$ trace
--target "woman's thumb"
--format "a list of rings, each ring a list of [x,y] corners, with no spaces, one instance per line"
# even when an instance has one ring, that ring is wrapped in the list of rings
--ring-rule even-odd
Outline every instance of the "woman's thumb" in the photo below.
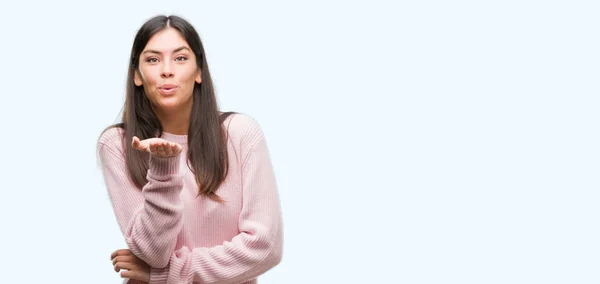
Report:
[[[140,141],[139,138],[138,138],[135,136],[134,135],[132,141],[132,145],[134,148],[138,148],[136,147],[138,146]]]

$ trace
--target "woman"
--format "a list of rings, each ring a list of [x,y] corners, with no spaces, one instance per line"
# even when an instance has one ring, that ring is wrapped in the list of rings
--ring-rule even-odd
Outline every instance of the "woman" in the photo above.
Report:
[[[115,251],[110,257],[116,271],[133,283],[256,283],[256,278],[280,262],[282,255],[282,221],[277,187],[265,139],[257,122],[248,115],[219,112],[203,46],[195,29],[182,18],[174,16],[157,16],[146,22],[137,33],[132,48],[126,90],[126,99],[121,123],[109,127],[102,132],[97,144],[104,178],[114,211],[129,248]]]

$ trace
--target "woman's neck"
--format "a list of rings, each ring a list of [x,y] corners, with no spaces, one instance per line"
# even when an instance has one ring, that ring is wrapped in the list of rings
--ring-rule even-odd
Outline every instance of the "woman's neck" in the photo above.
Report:
[[[191,108],[187,110],[178,110],[167,113],[159,111],[155,111],[157,117],[161,123],[164,132],[179,135],[187,135],[189,127],[190,122]]]

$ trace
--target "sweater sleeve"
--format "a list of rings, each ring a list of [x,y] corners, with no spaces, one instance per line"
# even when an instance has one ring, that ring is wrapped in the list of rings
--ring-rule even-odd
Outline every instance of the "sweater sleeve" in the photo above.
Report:
[[[124,235],[127,244],[132,253],[153,267],[167,267],[170,257],[175,248],[177,236],[181,230],[183,221],[182,216],[183,204],[179,196],[183,186],[182,178],[179,174],[179,156],[164,158],[149,155],[149,169],[146,176],[148,181],[141,190],[136,187],[129,175],[123,153],[114,141],[99,140],[98,146],[103,175],[111,202],[120,228]]]
[[[264,137],[260,134],[258,140],[249,148],[247,156],[241,167],[242,173],[242,189],[243,195],[242,208],[239,218],[239,234],[223,244],[212,247],[203,247],[193,248],[183,247],[172,253],[168,267],[160,269],[152,266],[150,276],[150,284],[217,283],[240,283],[254,279],[278,264],[282,257],[282,220],[278,193],[272,165]]]

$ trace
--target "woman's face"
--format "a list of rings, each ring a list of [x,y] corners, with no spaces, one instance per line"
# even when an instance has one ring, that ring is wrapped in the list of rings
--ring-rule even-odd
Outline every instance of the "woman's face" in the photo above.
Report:
[[[191,109],[194,84],[201,82],[201,73],[199,69],[196,65],[196,59],[194,54],[186,41],[176,29],[169,27],[152,36],[140,55],[139,66],[135,73],[134,82],[137,86],[143,86],[146,95],[155,109],[164,112],[169,112],[173,110]]]

